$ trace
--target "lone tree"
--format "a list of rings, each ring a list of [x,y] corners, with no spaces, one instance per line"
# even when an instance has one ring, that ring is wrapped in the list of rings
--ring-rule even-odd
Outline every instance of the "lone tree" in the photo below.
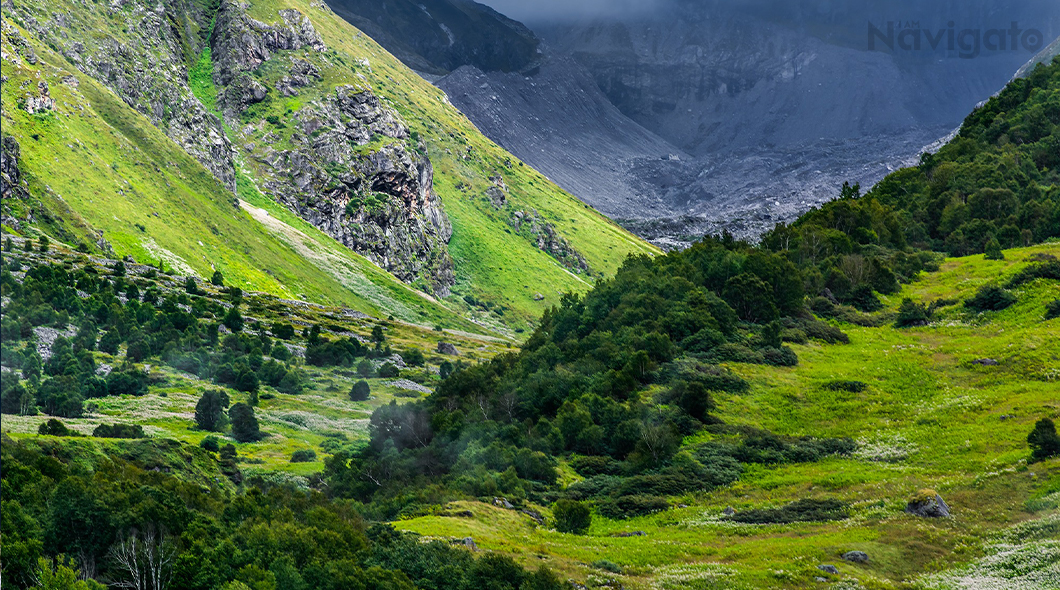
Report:
[[[1057,433],[1054,422],[1048,418],[1043,418],[1037,422],[1034,429],[1029,435],[1027,439],[1029,444],[1032,449],[1032,457],[1036,460],[1043,460],[1050,457],[1056,456],[1060,456],[1060,437]]]
[[[367,401],[369,398],[371,393],[369,384],[366,381],[362,380],[355,383],[352,387],[349,396],[352,401]]]
[[[230,401],[228,395],[222,390],[209,390],[204,392],[197,404],[195,410],[195,419],[199,429],[209,431],[218,431],[223,427],[224,413],[228,408]]]
[[[553,506],[553,515],[556,522],[556,529],[561,532],[568,533],[581,534],[588,530],[591,524],[592,519],[592,515],[588,506],[583,503],[567,499],[560,499]]]
[[[987,244],[985,248],[985,260],[1004,260],[1005,258],[1001,248],[1000,244],[996,238],[992,238]]]
[[[244,403],[236,403],[229,411],[229,415],[232,425],[232,436],[238,441],[242,443],[253,442],[258,440],[262,437],[253,407]]]
[[[223,275],[219,270],[215,270],[211,278],[211,284],[220,287],[224,286],[224,279]]]

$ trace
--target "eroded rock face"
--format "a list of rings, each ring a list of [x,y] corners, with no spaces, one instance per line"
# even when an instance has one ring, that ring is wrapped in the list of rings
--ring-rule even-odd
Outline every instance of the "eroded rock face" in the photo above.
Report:
[[[14,137],[4,136],[0,141],[0,196],[4,199],[20,196],[22,190],[21,185],[21,175],[18,163],[20,155],[20,145]]]
[[[322,88],[321,66],[314,54],[327,49],[307,18],[293,10],[279,11],[277,23],[267,24],[247,16],[242,4],[227,1],[220,9],[213,37],[214,79],[223,88],[218,101],[231,128],[242,129],[241,146],[262,174],[259,188],[338,241],[406,282],[424,281],[435,294],[446,297],[455,281],[453,262],[446,247],[453,231],[433,187],[433,168],[420,145],[413,145],[407,124],[365,84]],[[244,113],[255,103],[271,100],[270,93],[278,97],[300,95],[305,102],[298,110],[245,124]],[[261,74],[262,69],[285,72],[273,80]]]
[[[87,17],[93,9],[49,13],[43,3],[21,2],[4,11],[38,38],[57,48],[67,60],[82,72],[105,85],[131,107],[137,110],[207,168],[230,190],[236,187],[231,145],[225,136],[220,120],[209,112],[194,96],[187,84],[188,76],[185,51],[189,42],[196,52],[201,48],[200,36],[191,33],[209,25],[200,3],[189,0],[155,3],[144,0],[126,0],[114,3],[105,9],[109,18],[122,20],[127,36],[120,40],[97,31]],[[36,59],[30,48],[25,58],[32,64]]]

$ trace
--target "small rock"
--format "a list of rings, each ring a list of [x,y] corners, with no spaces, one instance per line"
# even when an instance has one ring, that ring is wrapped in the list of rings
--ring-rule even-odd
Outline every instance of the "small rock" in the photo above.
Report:
[[[817,565],[817,569],[829,574],[834,575],[839,575],[839,570],[833,565],[827,564]]]
[[[951,516],[948,506],[941,497],[934,490],[921,490],[913,499],[908,502],[906,509],[907,513],[922,517],[931,518],[939,518]]]
[[[823,577],[818,576],[814,578],[816,582],[825,583],[830,581],[828,579]]]
[[[1010,414],[1000,415],[1000,420],[1004,421],[1007,420],[1015,418],[1015,416]]]
[[[867,553],[860,551],[850,551],[843,554],[842,558],[846,561],[854,563],[867,563],[869,560]]]
[[[972,362],[972,364],[983,366],[997,366],[1000,364],[998,360],[987,358],[979,359]]]
[[[506,498],[494,498],[493,501],[494,505],[500,507],[511,510],[515,508]]]
[[[544,519],[542,515],[538,512],[533,510],[528,509],[524,509],[519,512],[528,516],[535,521],[540,525],[544,525]]]
[[[540,293],[535,293],[533,297],[534,302],[535,301],[540,301],[544,300],[545,296]]]
[[[727,517],[733,516],[736,512],[731,506],[730,507],[726,507],[724,511],[723,510],[723,515]]]
[[[476,544],[472,537],[467,537],[465,538],[453,541],[453,544],[462,545],[466,547],[472,551],[479,551]]]
[[[647,536],[647,533],[643,531],[632,531],[630,532],[622,532],[616,533],[612,536],[621,538],[638,537]]]
[[[437,346],[437,351],[438,353],[450,356],[459,356],[459,352],[457,348],[452,344],[448,342],[439,342]]]

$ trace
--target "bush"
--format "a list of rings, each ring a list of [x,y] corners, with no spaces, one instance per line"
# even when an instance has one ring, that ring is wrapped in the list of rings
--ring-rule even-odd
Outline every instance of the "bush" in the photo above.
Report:
[[[572,468],[580,475],[588,478],[600,475],[618,475],[621,470],[621,464],[610,457],[598,456],[584,456],[574,458],[571,462]]]
[[[367,401],[370,397],[371,392],[369,384],[365,381],[362,380],[357,382],[353,385],[349,394],[350,399],[355,402],[362,401]]]
[[[731,521],[752,524],[785,524],[797,522],[822,522],[842,520],[848,517],[848,506],[841,501],[829,499],[824,500],[810,499],[801,499],[780,508],[772,509],[755,509],[739,512],[727,518]]]
[[[829,382],[824,385],[824,388],[833,391],[839,391],[851,393],[860,393],[866,390],[868,386],[866,383],[858,381],[839,380]]]
[[[1036,460],[1043,460],[1050,457],[1060,456],[1060,437],[1057,433],[1054,422],[1048,418],[1043,418],[1037,422],[1034,429],[1028,436],[1028,443],[1032,449],[1032,457]]]
[[[666,499],[658,496],[644,495],[626,495],[600,503],[599,508],[601,514],[611,519],[625,519],[667,510],[670,506]]]
[[[138,425],[118,424],[111,425],[101,424],[93,431],[93,437],[104,438],[137,439],[146,437],[142,426]]]
[[[591,524],[592,516],[590,509],[586,504],[572,500],[562,499],[556,502],[553,506],[553,515],[556,522],[556,528],[559,532],[578,534],[582,534],[588,530]]]
[[[310,449],[297,450],[292,454],[290,462],[293,463],[303,463],[316,461],[317,456],[314,450]]]
[[[1060,317],[1060,298],[1046,305],[1046,309],[1045,318],[1047,320],[1054,319]]]
[[[291,340],[295,335],[295,329],[291,324],[276,322],[278,323],[273,324],[271,331],[275,337],[284,340]]]
[[[388,362],[381,365],[377,372],[379,378],[397,378],[400,374],[400,370],[394,365]]]
[[[65,426],[65,424],[58,420],[53,418],[44,423],[39,426],[38,431],[39,435],[66,437],[81,436],[79,433]]]
[[[912,299],[905,298],[900,305],[897,318],[895,322],[895,327],[900,328],[920,326],[925,326],[928,322],[928,313],[926,307],[913,301]]]
[[[1017,300],[1015,296],[1001,288],[996,286],[985,286],[978,291],[975,296],[965,302],[966,307],[976,312],[995,311],[1003,310],[1015,304]]]
[[[208,435],[200,442],[199,446],[205,450],[216,453],[220,451],[220,439],[216,436],[212,435]]]
[[[407,365],[416,367],[423,366],[425,362],[425,358],[421,350],[417,348],[411,348],[401,356]]]

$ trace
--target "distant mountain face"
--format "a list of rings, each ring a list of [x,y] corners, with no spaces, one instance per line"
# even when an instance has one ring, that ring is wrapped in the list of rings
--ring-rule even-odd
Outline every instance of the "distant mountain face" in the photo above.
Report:
[[[899,166],[915,161],[923,147],[954,129],[975,105],[999,90],[1026,61],[1060,29],[1060,5],[1046,0],[925,0],[813,1],[657,0],[650,10],[625,11],[601,7],[591,19],[580,10],[518,8],[542,40],[546,57],[538,75],[526,77],[461,71],[436,82],[482,131],[586,201],[651,239],[687,238],[724,228],[749,238],[835,195],[844,181],[871,185]],[[1013,21],[1021,30],[1017,50],[990,51],[983,45],[989,29],[1011,28]],[[897,38],[902,29],[920,27],[921,51],[892,50],[884,41],[892,24]],[[948,47],[950,30],[956,38],[965,27],[979,35],[979,53],[974,59]],[[884,34],[869,51],[870,24]],[[928,34],[942,37],[937,50],[926,50]],[[1037,28],[1043,37],[1029,36],[1024,48],[1023,30]],[[588,77],[596,82],[596,92],[583,83]]]
[[[538,58],[538,40],[529,29],[486,6],[467,0],[327,0],[329,7],[349,22],[368,34],[407,65],[420,72],[437,75],[444,74],[465,65],[471,65],[485,71],[517,71],[531,67]]]

